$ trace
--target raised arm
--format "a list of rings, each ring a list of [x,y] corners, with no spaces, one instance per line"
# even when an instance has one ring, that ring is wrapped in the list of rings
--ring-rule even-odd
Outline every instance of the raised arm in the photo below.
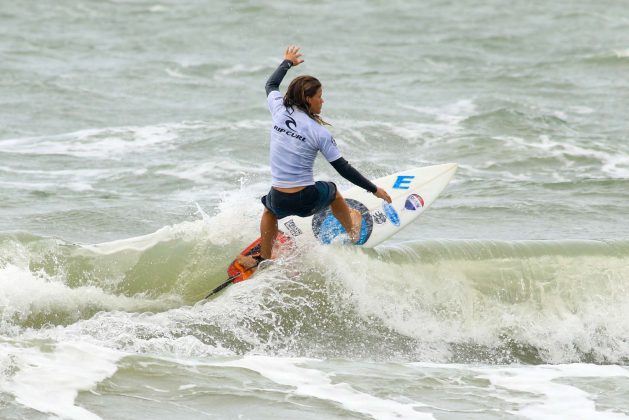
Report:
[[[267,97],[271,91],[279,91],[279,86],[287,72],[292,66],[296,66],[302,63],[301,55],[299,52],[299,47],[293,46],[289,46],[284,53],[284,59],[267,81],[265,86]]]

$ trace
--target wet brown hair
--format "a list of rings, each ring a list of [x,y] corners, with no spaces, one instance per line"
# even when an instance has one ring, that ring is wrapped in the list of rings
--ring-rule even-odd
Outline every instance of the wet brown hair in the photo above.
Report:
[[[303,75],[304,76],[299,76],[292,80],[287,90],[283,100],[284,106],[288,108],[296,107],[305,113],[318,123],[322,125],[329,125],[317,114],[313,114],[306,99],[308,97],[313,97],[322,86],[320,81],[313,76]]]

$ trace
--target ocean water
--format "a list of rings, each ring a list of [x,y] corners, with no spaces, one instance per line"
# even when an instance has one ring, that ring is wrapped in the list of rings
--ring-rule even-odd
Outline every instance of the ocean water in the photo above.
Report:
[[[61,0],[53,2],[0,0],[0,419],[620,419],[629,417],[629,78],[629,9],[623,1],[517,2],[490,1],[289,1]],[[257,237],[262,196],[271,183],[268,156],[269,116],[265,105],[264,84],[289,44],[301,45],[305,62],[287,75],[314,74],[323,82],[324,114],[346,159],[372,179],[413,166],[458,162],[457,176],[434,205],[414,224],[374,249],[323,245],[297,251],[249,281],[234,285],[207,301],[201,298],[226,278],[225,269],[235,254]],[[349,187],[321,157],[315,174]]]

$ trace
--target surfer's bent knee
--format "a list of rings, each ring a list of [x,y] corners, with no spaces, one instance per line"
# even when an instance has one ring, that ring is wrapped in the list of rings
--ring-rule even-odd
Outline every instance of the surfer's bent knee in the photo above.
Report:
[[[345,205],[349,206],[347,203],[347,202],[338,190],[337,190],[335,198],[332,202],[331,205],[335,205],[336,206],[345,204]]]
[[[263,212],[263,216],[271,216],[276,219],[277,219],[277,216],[267,208],[265,207],[264,206]]]

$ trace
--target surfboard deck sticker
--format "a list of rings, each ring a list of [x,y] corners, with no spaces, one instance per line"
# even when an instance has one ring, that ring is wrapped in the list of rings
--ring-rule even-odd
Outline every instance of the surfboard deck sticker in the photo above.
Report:
[[[358,210],[362,217],[360,237],[356,245],[370,248],[379,244],[410,224],[431,205],[448,184],[459,166],[455,163],[443,164],[416,168],[399,172],[373,180],[375,184],[385,189],[392,199],[392,203],[387,203],[359,187],[355,186],[341,193],[350,207]],[[278,220],[279,232],[277,242],[281,244],[296,243],[315,239],[324,244],[328,244],[339,241],[349,243],[348,235],[338,220],[332,214],[328,208],[310,217],[304,218],[291,216]],[[228,268],[229,278],[212,292],[208,297],[230,284],[248,279],[254,274],[255,268],[247,271],[234,260]],[[259,252],[260,237],[240,253],[249,255]]]

